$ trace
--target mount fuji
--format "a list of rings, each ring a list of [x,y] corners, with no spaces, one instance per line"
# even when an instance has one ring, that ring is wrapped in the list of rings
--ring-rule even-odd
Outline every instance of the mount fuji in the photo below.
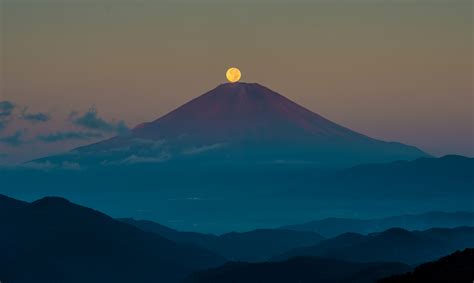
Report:
[[[197,161],[201,163],[221,164],[236,163],[309,163],[324,166],[348,166],[363,163],[414,159],[428,155],[415,147],[395,142],[387,142],[371,138],[335,123],[303,107],[281,95],[257,83],[226,83],[188,102],[167,114],[151,122],[143,123],[132,129],[129,134],[115,137],[90,145],[78,148],[68,153],[36,160],[38,162],[62,163],[66,161],[90,166],[101,165],[120,165],[140,163],[161,163],[183,161]]]

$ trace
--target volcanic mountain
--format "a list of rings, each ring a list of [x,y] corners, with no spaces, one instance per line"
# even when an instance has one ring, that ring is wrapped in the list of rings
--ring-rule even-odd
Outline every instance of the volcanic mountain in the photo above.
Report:
[[[162,162],[174,160],[196,160],[215,163],[230,162],[299,163],[315,163],[327,165],[347,164],[413,159],[427,155],[417,148],[393,142],[385,142],[371,138],[334,123],[263,86],[255,83],[228,83],[220,85],[214,89],[190,101],[173,111],[154,121],[137,125],[127,136],[119,136],[94,144],[76,149],[70,154],[42,159],[52,162],[65,160],[90,164],[123,164],[149,162]]]

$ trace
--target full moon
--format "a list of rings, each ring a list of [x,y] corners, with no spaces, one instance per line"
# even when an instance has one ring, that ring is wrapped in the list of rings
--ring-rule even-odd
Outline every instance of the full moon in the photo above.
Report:
[[[240,80],[241,76],[241,73],[239,69],[235,67],[232,67],[228,69],[226,73],[226,76],[229,82],[234,83]]]

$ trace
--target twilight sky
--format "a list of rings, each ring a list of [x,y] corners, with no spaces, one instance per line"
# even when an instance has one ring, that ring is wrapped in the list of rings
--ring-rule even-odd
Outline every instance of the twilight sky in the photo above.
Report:
[[[456,154],[474,156],[473,47],[473,5],[471,0],[397,0],[380,1],[336,0],[292,1],[288,0],[218,1],[188,0],[161,1],[65,0],[3,0],[0,4],[1,13],[0,62],[0,101],[11,101],[15,106],[15,113],[0,133],[0,155],[18,155],[25,159],[64,150],[112,135],[121,129],[122,119],[129,126],[154,119],[225,81],[225,69],[234,65],[242,69],[242,81],[261,83],[333,121],[375,138],[398,141],[417,146],[433,155]],[[42,121],[26,119],[33,114],[45,114],[50,118]],[[95,118],[100,124],[86,123],[88,118]]]

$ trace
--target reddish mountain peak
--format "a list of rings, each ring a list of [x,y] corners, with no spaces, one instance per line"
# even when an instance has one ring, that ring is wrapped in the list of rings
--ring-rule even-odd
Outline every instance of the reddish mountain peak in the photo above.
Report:
[[[260,112],[275,106],[275,104],[281,103],[285,98],[274,92],[256,83],[227,83],[220,85],[208,92],[190,101],[164,116],[150,123],[145,123],[136,127],[136,129],[145,128],[151,125],[174,119],[184,119],[192,117],[194,119],[212,120],[227,117],[235,116],[235,119],[245,118],[240,115],[257,115],[261,114]]]

